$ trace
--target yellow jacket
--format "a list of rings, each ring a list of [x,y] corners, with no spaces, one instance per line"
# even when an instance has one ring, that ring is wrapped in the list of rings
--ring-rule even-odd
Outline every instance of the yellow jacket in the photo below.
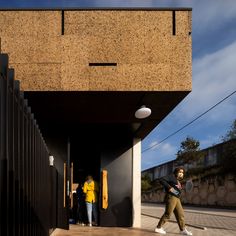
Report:
[[[97,202],[98,199],[97,198],[98,186],[96,182],[95,181],[91,181],[91,182],[86,181],[84,184],[83,191],[85,194],[85,201],[88,202],[93,203]]]

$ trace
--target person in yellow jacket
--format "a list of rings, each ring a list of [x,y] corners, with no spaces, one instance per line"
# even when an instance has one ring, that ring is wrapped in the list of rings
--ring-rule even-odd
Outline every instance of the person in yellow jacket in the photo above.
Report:
[[[88,221],[89,226],[92,226],[92,216],[93,214],[94,222],[95,227],[98,223],[97,211],[98,193],[99,190],[96,181],[94,181],[92,176],[91,175],[87,176],[87,177],[83,187],[83,191],[85,194],[85,199],[87,211]]]

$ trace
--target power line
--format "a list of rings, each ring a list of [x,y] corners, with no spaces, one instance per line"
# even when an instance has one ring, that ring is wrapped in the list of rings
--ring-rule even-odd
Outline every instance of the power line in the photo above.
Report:
[[[172,133],[158,143],[155,144],[150,147],[147,148],[142,151],[142,153],[143,153],[159,145],[163,142],[165,141],[179,132],[194,122],[207,113],[213,109],[224,101],[230,97],[235,93],[236,93],[236,90],[224,98],[204,112],[188,123],[182,127]]]

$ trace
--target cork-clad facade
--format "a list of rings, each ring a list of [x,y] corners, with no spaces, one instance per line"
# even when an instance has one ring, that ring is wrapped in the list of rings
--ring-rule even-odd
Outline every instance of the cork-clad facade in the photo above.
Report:
[[[192,66],[191,9],[165,9],[137,8],[103,9],[96,9],[0,10],[0,52],[9,55],[9,68],[13,68],[15,80],[19,81],[21,89],[45,141],[49,155],[54,157],[54,167],[50,169],[53,180],[50,184],[56,193],[51,198],[50,202],[56,205],[48,210],[53,218],[49,224],[49,232],[56,228],[69,228],[70,206],[73,183],[83,183],[87,174],[92,175],[101,188],[102,184],[101,171],[105,170],[107,174],[108,204],[107,210],[102,209],[99,201],[98,217],[100,226],[141,227],[141,141],[186,97],[192,88]],[[135,116],[135,112],[143,105],[151,109],[151,116],[141,119]],[[100,188],[100,202],[102,197]]]
[[[14,67],[17,79],[21,81],[21,86],[24,91],[150,91],[191,91],[191,38],[189,34],[191,30],[191,11],[175,11],[175,18],[176,29],[173,29],[173,11],[147,11],[143,10],[133,11],[122,10],[92,11],[79,11],[34,11],[0,11],[0,23],[1,51],[9,54],[10,66]],[[89,66],[91,63],[117,63],[113,66]]]

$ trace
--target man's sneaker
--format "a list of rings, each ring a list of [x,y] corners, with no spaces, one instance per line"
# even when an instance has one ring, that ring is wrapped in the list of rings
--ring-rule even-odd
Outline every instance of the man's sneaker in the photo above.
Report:
[[[157,233],[162,234],[166,234],[166,231],[162,228],[155,228],[154,232],[155,231]]]
[[[192,235],[192,232],[187,230],[185,227],[183,231],[180,231],[180,234],[185,235]]]

